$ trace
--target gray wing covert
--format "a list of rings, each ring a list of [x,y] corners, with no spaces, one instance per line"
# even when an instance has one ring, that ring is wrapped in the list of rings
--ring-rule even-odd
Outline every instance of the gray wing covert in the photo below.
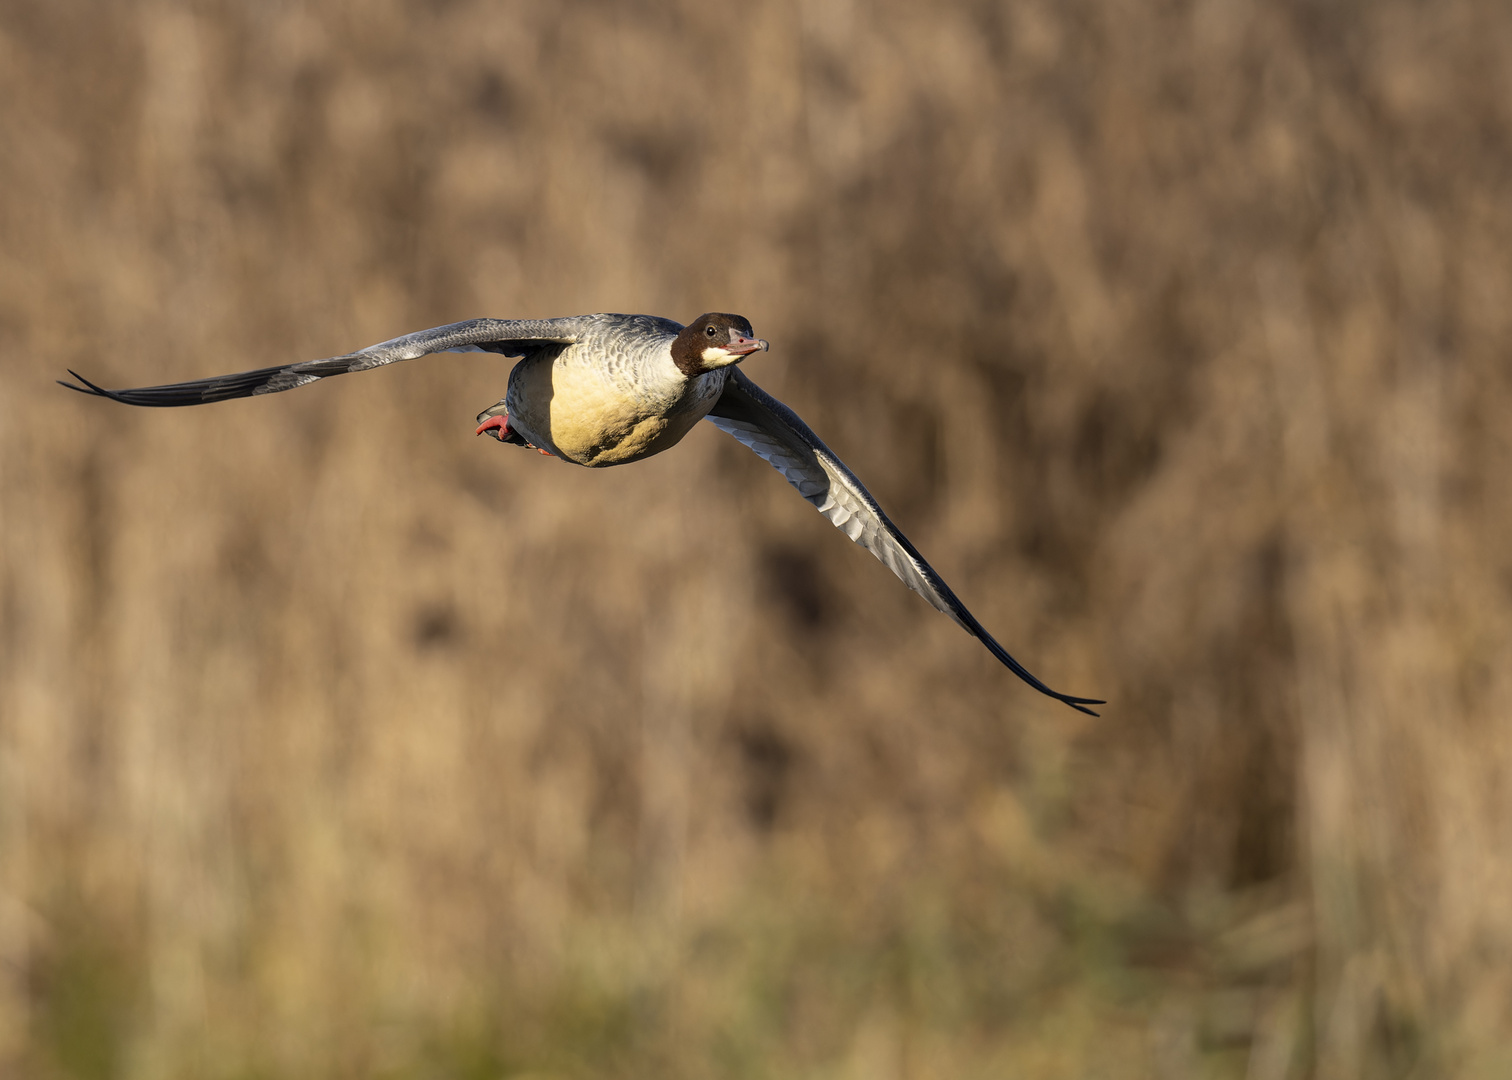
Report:
[[[84,386],[59,380],[61,386],[135,406],[172,407],[200,404],[283,391],[335,375],[362,371],[435,353],[485,351],[516,357],[548,345],[576,342],[584,321],[579,318],[540,320],[476,319],[428,329],[383,342],[342,356],[259,369],[160,386],[118,390],[103,389],[72,370],[68,372]]]
[[[857,478],[792,410],[759,388],[737,368],[728,375],[722,395],[706,418],[775,467],[796,490],[849,538],[873,554],[903,582],[980,641],[1002,663],[1035,689],[1089,715],[1098,715],[1086,707],[1103,701],[1063,694],[1049,688],[1015,660],[977,620],[889,518]]]

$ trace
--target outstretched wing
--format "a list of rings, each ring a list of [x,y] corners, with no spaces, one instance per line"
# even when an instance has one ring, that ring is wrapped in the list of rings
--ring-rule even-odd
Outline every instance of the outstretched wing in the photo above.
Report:
[[[438,352],[487,351],[515,357],[552,344],[566,344],[576,341],[584,320],[576,318],[540,320],[475,319],[420,331],[337,357],[265,368],[161,386],[107,391],[70,370],[83,386],[59,380],[60,384],[74,390],[137,406],[166,407],[194,405],[288,390],[330,376],[361,371]]]
[[[1089,715],[1098,715],[1085,706],[1105,703],[1100,700],[1072,696],[1052,690],[1016,661],[983,627],[883,511],[857,478],[792,410],[766,393],[736,368],[727,376],[723,393],[706,419],[744,444],[778,470],[797,491],[852,540],[870,552],[912,589],[982,642],[997,659],[1035,689]]]

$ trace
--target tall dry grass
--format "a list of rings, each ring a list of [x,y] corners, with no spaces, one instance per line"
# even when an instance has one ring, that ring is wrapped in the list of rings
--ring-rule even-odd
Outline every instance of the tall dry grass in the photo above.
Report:
[[[1512,15],[1490,2],[1010,2],[272,3],[4,0],[0,34],[0,1074],[22,1077],[1503,1076],[1512,1071],[1512,732],[1508,726],[1512,380]],[[442,357],[270,398],[189,410],[135,411],[69,395],[50,381],[71,366],[110,386],[152,383],[328,355],[451,319],[621,310],[690,318],[707,309],[742,311],[774,345],[749,371],[825,435],[1004,643],[1055,686],[1112,699],[1096,722],[1034,695],[821,520],[758,460],[711,428],[660,459],[598,475],[472,438],[471,415],[500,396],[507,366],[491,356]]]

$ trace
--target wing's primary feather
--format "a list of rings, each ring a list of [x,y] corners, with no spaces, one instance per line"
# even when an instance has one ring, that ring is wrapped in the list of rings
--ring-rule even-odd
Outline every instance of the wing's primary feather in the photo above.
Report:
[[[1052,690],[1016,661],[977,620],[889,518],[857,478],[792,410],[759,388],[737,368],[727,377],[723,393],[706,419],[741,442],[778,470],[793,487],[849,538],[873,554],[908,586],[978,639],[1001,662],[1035,689],[1088,715],[1098,715],[1085,706],[1105,703],[1101,700],[1072,696]]]
[[[576,341],[583,321],[578,318],[538,320],[476,319],[424,330],[387,341],[342,356],[259,369],[160,386],[117,390],[104,389],[70,370],[83,386],[59,380],[61,386],[135,406],[172,407],[202,404],[287,390],[330,376],[361,371],[438,352],[487,351],[511,356],[524,354],[543,347]]]

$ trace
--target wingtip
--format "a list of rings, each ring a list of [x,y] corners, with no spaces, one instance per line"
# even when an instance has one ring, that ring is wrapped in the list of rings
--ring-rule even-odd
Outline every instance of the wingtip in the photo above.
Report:
[[[110,393],[95,384],[72,369],[67,369],[70,375],[85,385],[81,386],[62,380],[55,380],[57,384],[78,392],[94,396],[111,397]]]
[[[1002,647],[962,605],[961,610],[966,628],[984,644],[992,655],[1011,671],[1035,690],[1084,714],[1096,717],[1101,715],[1086,706],[1107,704],[1105,700],[1079,697],[1054,690],[1030,672]]]
[[[1049,695],[1077,711],[1093,717],[1100,717],[1100,713],[1095,711],[1087,706],[1108,704],[1105,700],[1085,698],[1054,692]]]

